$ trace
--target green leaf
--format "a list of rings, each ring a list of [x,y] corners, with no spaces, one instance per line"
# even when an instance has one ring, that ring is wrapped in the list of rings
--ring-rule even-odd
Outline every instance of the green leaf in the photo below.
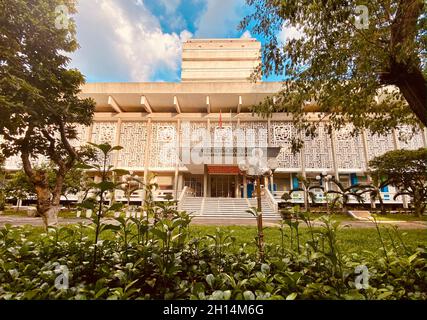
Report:
[[[253,292],[248,290],[243,292],[243,296],[245,300],[255,300],[255,296]]]
[[[286,297],[286,300],[295,300],[296,296],[297,298],[297,293],[294,292],[290,294]]]
[[[108,211],[116,211],[122,208],[123,208],[124,204],[119,202],[117,202],[113,204],[108,208]]]
[[[213,274],[212,274],[208,274],[206,277],[206,281],[212,288],[215,280],[215,278]]]
[[[393,295],[393,291],[387,291],[385,292],[384,292],[377,296],[378,301],[379,300],[383,300],[392,295]]]
[[[103,294],[109,290],[109,288],[107,287],[105,287],[101,289],[95,294],[94,298],[96,299],[100,298]]]

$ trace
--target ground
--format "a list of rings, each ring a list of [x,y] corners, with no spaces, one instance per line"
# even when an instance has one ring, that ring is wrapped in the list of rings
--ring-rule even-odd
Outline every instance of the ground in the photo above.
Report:
[[[245,243],[248,243],[248,250],[252,251],[256,250],[254,239],[256,235],[256,219],[223,219],[225,220],[195,218],[192,222],[192,227],[191,229],[195,236],[202,236],[215,233],[217,227],[230,232],[235,239],[233,246],[237,249]],[[332,215],[332,218],[340,222],[341,228],[339,232],[339,238],[342,248],[355,251],[364,250],[371,250],[380,246],[377,231],[373,222],[355,220],[350,217],[343,215]],[[407,245],[415,247],[422,244],[427,245],[427,234],[424,229],[427,229],[427,220],[426,216],[419,218],[409,215],[395,214],[396,215],[378,216],[378,222],[384,237],[390,238],[391,226],[396,226],[401,232],[403,239]],[[35,236],[44,232],[43,225],[41,218],[28,217],[22,213],[10,212],[0,215],[0,227],[9,224],[16,226],[26,225]],[[280,221],[264,220],[266,244],[277,245],[281,243]],[[80,218],[76,218],[74,212],[62,212],[58,222],[62,225],[82,223],[89,223],[88,219]],[[300,222],[301,240],[304,243],[307,239],[308,234],[305,224]],[[285,225],[285,242],[289,243],[289,228]],[[314,221],[313,225],[317,228],[322,226],[321,221]],[[313,218],[318,218],[320,215],[313,214]],[[112,221],[110,217],[105,221]]]

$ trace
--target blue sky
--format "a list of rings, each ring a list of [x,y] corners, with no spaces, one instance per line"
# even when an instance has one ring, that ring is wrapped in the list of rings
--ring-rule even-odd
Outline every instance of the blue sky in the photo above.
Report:
[[[72,55],[71,67],[77,67],[86,77],[87,82],[169,81],[176,82],[180,80],[181,48],[182,42],[190,38],[237,38],[242,36],[250,36],[250,33],[236,30],[241,19],[251,11],[244,0],[80,0],[78,6],[79,13],[74,17],[77,25],[77,37],[81,48]]]

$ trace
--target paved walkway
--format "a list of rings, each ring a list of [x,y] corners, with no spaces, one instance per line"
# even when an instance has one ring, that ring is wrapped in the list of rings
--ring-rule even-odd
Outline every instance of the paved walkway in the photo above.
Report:
[[[255,218],[247,219],[234,219],[230,218],[224,219],[218,219],[195,217],[192,222],[193,225],[203,225],[226,226],[238,225],[251,226],[256,226],[256,222]],[[42,219],[38,217],[26,217],[6,215],[0,215],[0,226],[4,226],[6,224],[10,224],[15,226],[30,225],[43,227],[43,223]],[[427,222],[423,221],[379,221],[379,225],[396,225],[401,229],[427,229]],[[375,226],[373,222],[369,221],[342,221],[340,226],[346,226],[356,228],[374,228]],[[80,222],[88,222],[88,219],[74,218],[58,218],[59,224],[63,225],[79,223]],[[262,224],[266,227],[279,226],[280,221],[269,220],[265,219]],[[322,222],[313,222],[313,226],[321,226]],[[301,226],[305,228],[305,224],[302,221]]]

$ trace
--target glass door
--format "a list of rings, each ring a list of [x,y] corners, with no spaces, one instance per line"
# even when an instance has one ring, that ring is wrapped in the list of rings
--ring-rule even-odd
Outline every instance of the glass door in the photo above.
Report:
[[[235,176],[231,175],[212,175],[210,176],[211,182],[211,197],[235,197]]]

